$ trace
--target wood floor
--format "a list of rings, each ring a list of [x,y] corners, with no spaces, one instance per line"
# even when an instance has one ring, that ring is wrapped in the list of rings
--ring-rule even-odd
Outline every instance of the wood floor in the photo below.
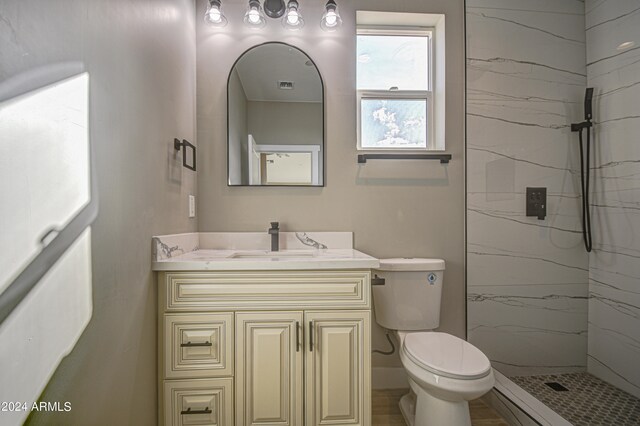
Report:
[[[398,403],[402,396],[408,393],[408,389],[394,389],[392,390],[372,390],[372,397],[373,417],[372,422],[373,426],[405,426],[404,420],[399,408]],[[490,407],[481,400],[470,401],[471,420],[473,426],[508,426],[508,424]]]

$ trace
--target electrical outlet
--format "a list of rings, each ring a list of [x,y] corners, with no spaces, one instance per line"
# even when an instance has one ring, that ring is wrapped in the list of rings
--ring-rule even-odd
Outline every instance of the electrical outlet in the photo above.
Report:
[[[194,195],[189,195],[189,218],[195,218],[196,216],[196,200]]]
[[[526,216],[535,216],[540,220],[544,220],[546,216],[547,200],[547,189],[544,187],[535,187],[537,188],[528,187],[526,190]]]

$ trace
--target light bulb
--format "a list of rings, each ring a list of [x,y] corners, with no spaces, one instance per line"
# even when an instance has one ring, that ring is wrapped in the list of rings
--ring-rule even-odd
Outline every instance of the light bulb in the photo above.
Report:
[[[304,26],[304,21],[299,11],[299,5],[297,0],[290,0],[287,5],[287,9],[284,17],[282,23],[285,28],[292,30],[298,30]]]
[[[293,11],[292,12],[288,14],[287,19],[288,23],[292,25],[297,25],[299,21],[299,16],[297,12]]]
[[[259,23],[260,19],[260,17],[258,11],[254,9],[252,9],[249,13],[248,21],[252,23],[252,24],[256,24]]]
[[[218,23],[221,21],[221,17],[222,15],[220,11],[216,9],[212,8],[209,12],[208,14],[208,18],[211,23]]]
[[[341,26],[342,22],[341,18],[337,9],[337,5],[335,0],[329,0],[326,4],[325,8],[326,10],[321,20],[320,27],[325,31],[331,32],[337,30]]]
[[[261,8],[259,0],[250,0],[249,3],[248,9],[245,15],[244,20],[245,24],[250,27],[256,29],[263,28],[266,24],[266,18]]]
[[[221,10],[221,0],[210,0],[209,5],[204,18],[206,23],[213,26],[218,27],[223,27],[227,25],[227,20]]]
[[[335,12],[336,11],[328,11],[325,19],[327,27],[332,27],[336,25],[337,23],[337,16]]]

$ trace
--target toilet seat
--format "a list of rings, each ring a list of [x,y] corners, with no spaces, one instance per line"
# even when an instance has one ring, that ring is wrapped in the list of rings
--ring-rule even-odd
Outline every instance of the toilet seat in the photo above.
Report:
[[[489,360],[481,351],[471,344],[455,336],[446,333],[434,332],[415,332],[405,334],[402,349],[406,356],[417,365],[434,374],[455,379],[470,380],[484,377],[491,373],[491,365]]]

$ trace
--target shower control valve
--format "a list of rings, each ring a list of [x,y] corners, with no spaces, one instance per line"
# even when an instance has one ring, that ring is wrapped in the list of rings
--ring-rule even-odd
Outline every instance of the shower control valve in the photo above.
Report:
[[[544,187],[527,187],[526,190],[526,215],[536,217],[540,220],[544,220],[546,216],[547,198],[547,189]]]

